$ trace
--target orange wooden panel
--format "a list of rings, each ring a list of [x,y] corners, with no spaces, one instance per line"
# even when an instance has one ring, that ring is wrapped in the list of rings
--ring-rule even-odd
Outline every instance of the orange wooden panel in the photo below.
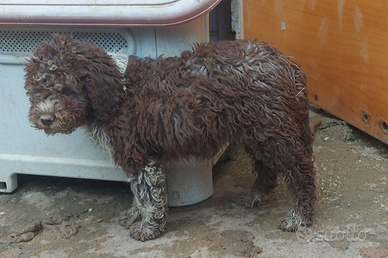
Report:
[[[256,38],[269,42],[281,50],[284,54],[294,56],[300,63],[308,78],[308,83],[310,90],[310,101],[329,112],[388,144],[388,3],[384,0],[367,1],[363,0],[273,0],[244,0],[244,30],[245,38]],[[286,27],[284,31],[281,27],[282,21]]]

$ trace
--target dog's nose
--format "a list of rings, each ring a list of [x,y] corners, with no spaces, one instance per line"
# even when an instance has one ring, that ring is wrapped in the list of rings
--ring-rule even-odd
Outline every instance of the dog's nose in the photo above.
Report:
[[[48,126],[52,124],[54,122],[55,118],[55,117],[47,115],[43,115],[45,116],[41,116],[41,118],[40,118],[43,125]]]

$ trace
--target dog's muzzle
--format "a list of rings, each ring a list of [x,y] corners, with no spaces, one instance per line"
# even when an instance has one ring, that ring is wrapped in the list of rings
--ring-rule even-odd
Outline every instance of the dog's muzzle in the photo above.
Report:
[[[42,124],[46,126],[50,126],[55,120],[55,117],[50,115],[42,115],[40,118]]]

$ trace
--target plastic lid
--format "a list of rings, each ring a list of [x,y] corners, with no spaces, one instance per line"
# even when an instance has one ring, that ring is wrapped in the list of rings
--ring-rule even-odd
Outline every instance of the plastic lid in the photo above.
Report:
[[[115,0],[49,0],[0,0],[0,26],[64,26],[69,27],[73,26],[94,27],[144,27],[165,26],[181,24],[197,18],[205,14],[214,8],[221,0]]]

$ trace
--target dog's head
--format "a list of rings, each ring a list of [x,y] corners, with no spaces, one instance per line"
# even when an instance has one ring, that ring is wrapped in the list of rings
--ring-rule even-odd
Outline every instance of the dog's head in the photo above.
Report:
[[[80,126],[89,124],[93,120],[98,119],[103,120],[108,118],[110,112],[114,112],[118,101],[117,84],[121,82],[121,75],[110,56],[102,49],[94,45],[75,40],[70,37],[54,35],[51,43],[40,43],[35,51],[33,56],[26,65],[25,88],[30,99],[31,105],[29,116],[31,122],[36,128],[44,130],[47,134],[64,133],[70,133]]]

